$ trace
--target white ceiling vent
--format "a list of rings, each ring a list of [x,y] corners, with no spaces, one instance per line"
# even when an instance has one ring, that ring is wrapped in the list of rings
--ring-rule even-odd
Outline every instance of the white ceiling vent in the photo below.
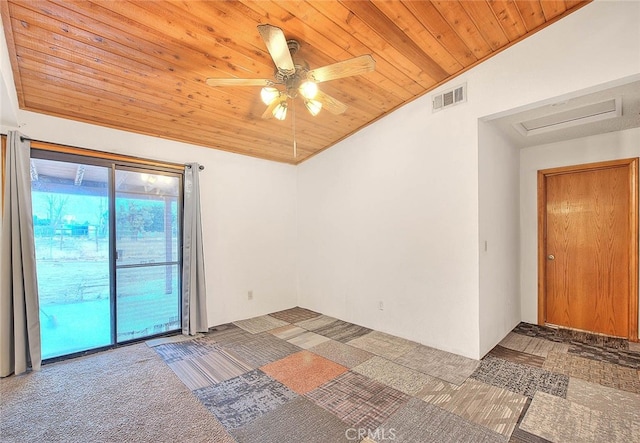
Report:
[[[622,116],[622,99],[619,97],[570,109],[564,111],[525,121],[520,122],[513,125],[522,135],[531,136],[571,127]]]
[[[466,87],[466,83],[454,88],[433,96],[432,101],[432,111],[436,112],[448,107],[456,105],[460,103],[466,102],[467,98]]]

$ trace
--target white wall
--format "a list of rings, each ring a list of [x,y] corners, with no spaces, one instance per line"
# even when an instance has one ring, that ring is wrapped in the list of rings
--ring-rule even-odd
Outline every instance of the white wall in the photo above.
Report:
[[[479,238],[480,246],[479,279],[480,355],[483,355],[494,347],[510,331],[520,322],[520,300],[518,296],[520,283],[519,214],[520,210],[519,183],[519,151],[490,123],[479,121]]]
[[[520,154],[521,244],[521,312],[522,322],[537,323],[537,191],[537,171],[543,169],[618,159],[640,157],[640,127],[623,131],[610,133],[562,142],[538,146],[522,149]]]
[[[440,90],[467,81],[469,102],[432,115],[429,96],[418,99],[299,166],[299,304],[341,318],[477,359],[496,342],[512,320],[519,299],[518,293],[493,295],[487,292],[503,283],[499,279],[515,269],[512,262],[488,260],[501,268],[479,277],[480,263],[480,215],[491,210],[492,199],[479,200],[478,192],[496,186],[489,174],[478,175],[480,161],[489,162],[478,139],[478,120],[482,117],[640,73],[640,2],[594,2],[503,52],[444,86]],[[509,237],[501,246],[512,256],[519,246],[512,232],[518,221],[513,206],[514,194],[502,195],[510,204],[503,217],[513,216]],[[514,168],[497,179],[513,183]],[[509,306],[485,319],[490,311],[505,301]],[[499,162],[512,165],[515,158],[507,153]],[[378,311],[378,301],[385,301],[385,311]]]
[[[196,161],[206,166],[201,174],[202,214],[207,287],[208,319],[210,326],[297,306],[295,246],[296,238],[296,169],[292,166],[161,139],[129,133],[24,111],[17,111],[20,131],[33,139],[158,160],[181,163]],[[253,290],[254,300],[249,302],[246,293]]]

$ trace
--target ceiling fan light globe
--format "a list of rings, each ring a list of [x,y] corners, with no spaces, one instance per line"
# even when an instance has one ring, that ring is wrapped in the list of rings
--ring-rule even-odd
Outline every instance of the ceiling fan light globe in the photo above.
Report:
[[[322,108],[322,103],[316,100],[305,100],[304,102],[305,106],[312,116],[314,116],[318,115],[318,114]]]
[[[318,87],[316,83],[312,81],[307,80],[300,85],[299,91],[303,97],[309,100],[314,99],[318,92]]]
[[[287,103],[286,101],[282,101],[274,108],[273,113],[272,111],[274,117],[279,120],[283,120],[286,118],[287,110]]]
[[[261,91],[261,98],[263,102],[265,105],[269,105],[280,96],[280,92],[277,88],[271,87],[264,87]]]

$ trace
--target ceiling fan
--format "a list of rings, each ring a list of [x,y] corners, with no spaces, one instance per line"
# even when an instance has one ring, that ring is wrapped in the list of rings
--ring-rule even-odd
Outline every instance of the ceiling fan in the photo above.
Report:
[[[364,55],[314,69],[310,69],[308,64],[303,60],[293,59],[301,45],[295,40],[287,40],[281,28],[268,24],[262,24],[257,26],[259,32],[276,67],[273,79],[223,78],[207,78],[206,83],[211,86],[263,86],[260,97],[267,107],[261,118],[269,118],[274,117],[279,120],[284,120],[287,114],[288,100],[301,96],[308,111],[314,116],[318,114],[322,108],[336,115],[344,113],[347,109],[347,105],[319,90],[316,83],[367,73],[375,69],[375,61],[371,55]]]

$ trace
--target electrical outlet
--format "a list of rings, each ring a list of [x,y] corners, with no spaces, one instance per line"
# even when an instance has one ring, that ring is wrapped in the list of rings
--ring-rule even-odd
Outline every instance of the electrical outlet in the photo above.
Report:
[[[379,310],[384,310],[384,303],[383,301],[379,301],[379,302],[378,306]]]
[[[249,290],[251,291],[248,291],[248,300],[253,300],[253,291]]]

